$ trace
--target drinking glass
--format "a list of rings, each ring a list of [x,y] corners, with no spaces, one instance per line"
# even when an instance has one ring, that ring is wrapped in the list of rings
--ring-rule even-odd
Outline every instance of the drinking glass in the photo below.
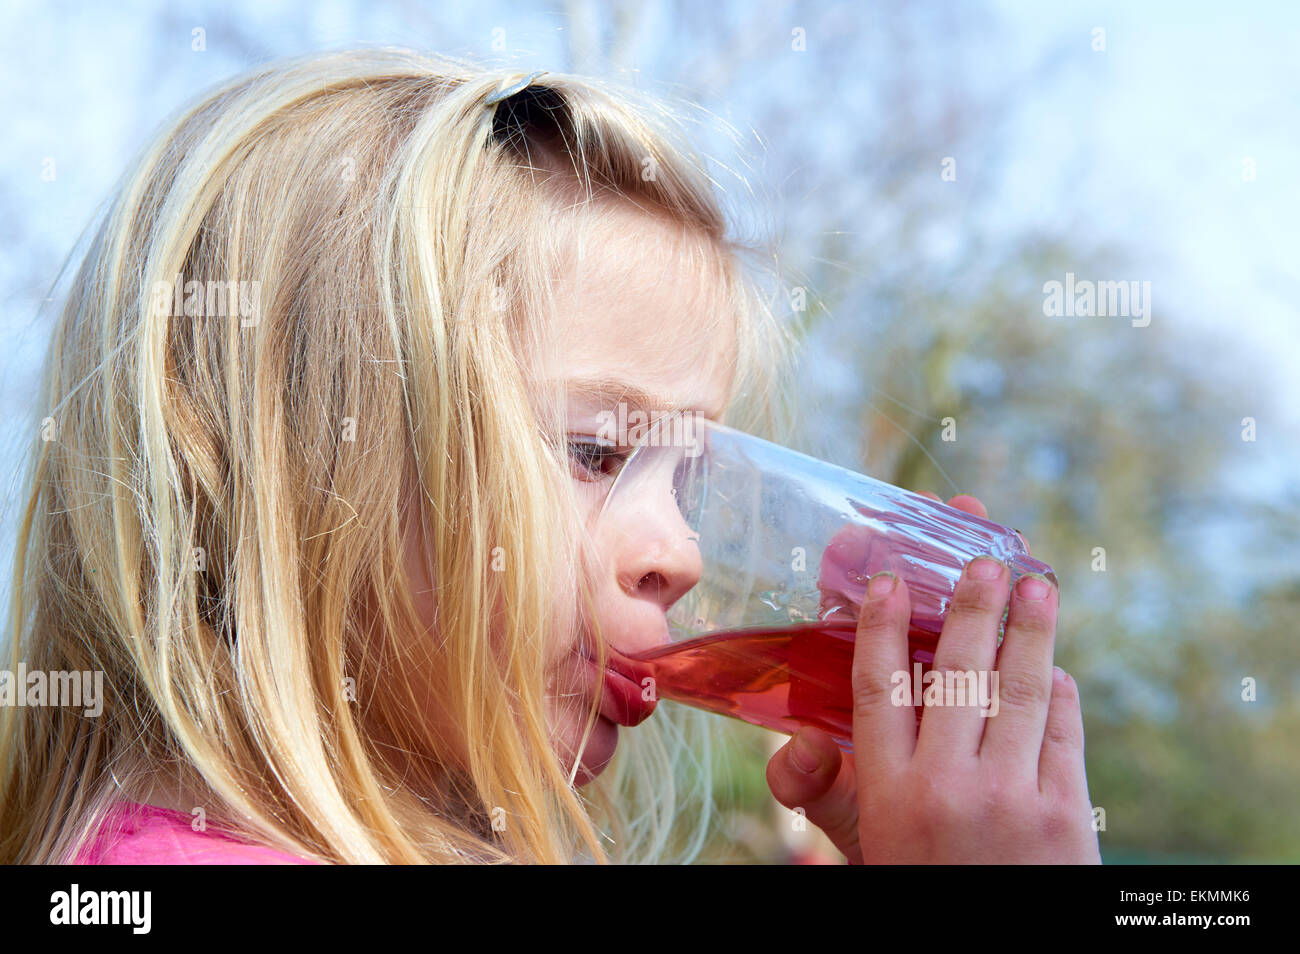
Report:
[[[907,584],[910,594],[909,665],[930,669],[945,614],[964,566],[976,556],[991,555],[1009,566],[1011,587],[1024,573],[1039,573],[1056,582],[1050,566],[1031,557],[1016,531],[903,489],[696,416],[683,425],[650,428],[622,466],[603,503],[597,522],[677,521],[671,531],[684,535],[699,550],[700,580],[667,610],[668,633],[663,645],[628,653],[613,645],[616,660],[639,682],[650,676],[656,695],[791,734],[804,724],[826,730],[846,752],[852,749],[851,668],[857,621],[869,577],[886,570]]]

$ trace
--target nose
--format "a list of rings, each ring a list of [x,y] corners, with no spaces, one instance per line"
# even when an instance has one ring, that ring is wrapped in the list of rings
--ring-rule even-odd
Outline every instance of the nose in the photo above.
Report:
[[[682,536],[682,543],[664,538],[652,546],[636,553],[619,572],[619,586],[630,596],[650,602],[666,611],[699,582],[703,571],[698,549],[692,539]]]
[[[652,603],[665,612],[700,581],[703,568],[696,535],[684,520],[670,491],[665,489],[640,496],[635,504],[617,511],[619,545],[615,560],[615,571],[620,589],[630,597]]]

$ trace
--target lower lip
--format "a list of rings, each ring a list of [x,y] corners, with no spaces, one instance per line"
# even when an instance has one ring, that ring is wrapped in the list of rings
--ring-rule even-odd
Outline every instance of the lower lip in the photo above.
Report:
[[[614,723],[630,727],[637,725],[646,719],[654,710],[657,703],[653,700],[644,700],[640,686],[630,678],[609,668],[605,668],[603,672],[604,688],[600,715]]]

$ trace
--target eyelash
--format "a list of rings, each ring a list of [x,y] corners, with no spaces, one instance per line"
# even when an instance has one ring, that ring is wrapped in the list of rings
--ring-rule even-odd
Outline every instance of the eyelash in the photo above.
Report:
[[[577,479],[589,482],[604,480],[612,480],[619,472],[631,454],[631,450],[621,449],[614,445],[595,439],[576,439],[572,438],[567,441],[567,451],[574,468],[574,475]]]

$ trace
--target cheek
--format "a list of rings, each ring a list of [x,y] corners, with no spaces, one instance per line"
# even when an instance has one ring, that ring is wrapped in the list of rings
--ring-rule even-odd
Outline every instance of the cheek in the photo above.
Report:
[[[599,517],[607,485],[574,480],[577,512],[573,518],[574,524],[583,527],[581,538],[573,542],[579,558],[578,567],[579,593],[567,595],[567,608],[572,611],[576,630],[566,638],[556,635],[556,649],[562,653],[584,648],[594,655],[593,634],[597,631],[592,621],[605,619],[608,614],[605,605],[609,600],[608,586],[613,577],[614,558],[610,541],[602,539]],[[566,597],[556,593],[557,601]]]

